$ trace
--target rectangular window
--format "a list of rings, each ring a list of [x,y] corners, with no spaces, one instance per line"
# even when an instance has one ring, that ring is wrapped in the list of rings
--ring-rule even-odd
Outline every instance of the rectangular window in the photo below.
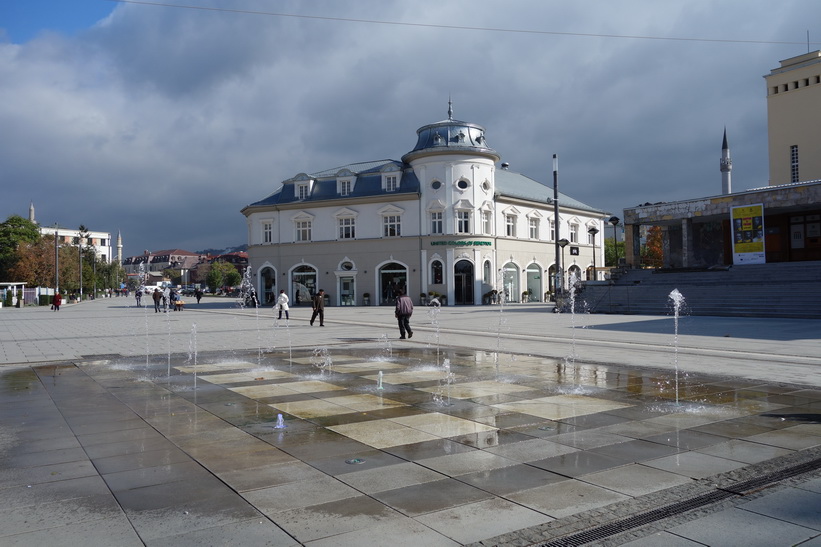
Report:
[[[386,179],[386,191],[389,192],[393,192],[397,190],[397,176],[387,176]]]
[[[355,239],[355,218],[338,218],[339,234],[339,239]]]
[[[397,237],[401,236],[401,217],[398,215],[385,215],[383,218],[383,237]]]
[[[340,181],[340,195],[342,196],[346,196],[350,195],[351,191],[351,181],[349,180],[342,180],[344,181]]]
[[[263,243],[268,244],[272,243],[272,222],[263,222],[262,227]]]
[[[529,235],[531,239],[539,239],[539,221],[535,218],[531,218],[529,221]]]
[[[492,234],[492,216],[490,211],[482,211],[483,225],[483,233],[487,235]]]
[[[790,148],[791,181],[791,182],[795,183],[800,181],[799,176],[799,165],[798,146],[793,144]]]
[[[592,233],[588,232],[588,243],[592,245],[594,245],[596,244],[596,240],[595,233]]]
[[[505,217],[506,231],[506,235],[509,237],[516,237],[516,217],[513,215],[506,215]]]
[[[456,231],[458,233],[465,234],[470,233],[470,218],[471,214],[470,211],[456,211],[456,218],[457,222]]]
[[[573,243],[577,243],[579,242],[578,238],[579,232],[579,225],[577,224],[571,224],[570,227],[570,242]]]
[[[430,212],[431,224],[431,234],[443,234],[443,213],[440,211]]]
[[[297,186],[297,196],[299,200],[304,200],[308,198],[309,196],[309,186],[306,184],[301,184]]]
[[[311,241],[311,220],[306,220],[304,221],[296,221],[296,241],[300,242],[304,242]]]

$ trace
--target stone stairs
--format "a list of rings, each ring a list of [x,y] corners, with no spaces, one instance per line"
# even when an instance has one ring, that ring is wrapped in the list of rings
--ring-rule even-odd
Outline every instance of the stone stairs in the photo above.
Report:
[[[686,313],[693,315],[803,318],[821,319],[821,261],[735,266],[717,269],[681,270],[616,270],[610,282],[587,282],[575,300],[583,303],[591,313],[654,314],[672,314],[672,304],[669,295],[675,288],[683,295],[686,303]]]

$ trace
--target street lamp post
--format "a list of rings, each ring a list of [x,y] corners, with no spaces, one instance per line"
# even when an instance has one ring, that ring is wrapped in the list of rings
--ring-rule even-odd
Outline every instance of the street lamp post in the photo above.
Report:
[[[78,246],[79,268],[79,300],[82,301],[83,292],[82,281],[82,252],[83,238],[78,236]]]
[[[596,238],[595,240],[596,234],[600,231],[596,226],[591,226],[588,231],[592,239],[593,247],[593,280],[597,280],[596,267]]]
[[[554,294],[558,295],[561,287],[560,256],[559,238],[560,230],[559,198],[558,185],[558,159],[557,154],[553,154],[553,177],[554,193],[553,197],[554,217],[554,232],[553,236],[555,243],[555,258],[556,270],[554,282]]]
[[[616,259],[615,264],[616,268],[618,266],[619,256],[618,248],[617,243],[617,235],[616,228],[620,221],[619,217],[611,216],[608,221],[613,227],[614,245],[614,250]]]

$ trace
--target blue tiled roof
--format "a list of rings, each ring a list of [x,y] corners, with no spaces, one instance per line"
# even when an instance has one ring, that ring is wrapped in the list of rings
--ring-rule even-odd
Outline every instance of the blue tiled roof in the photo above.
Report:
[[[381,160],[377,161],[354,163],[317,172],[306,177],[315,180],[310,196],[302,201],[296,197],[296,185],[291,182],[298,180],[300,176],[284,181],[282,186],[264,199],[251,204],[250,206],[268,206],[287,203],[320,201],[372,196],[387,194],[400,195],[419,192],[419,181],[412,169],[398,160]],[[337,174],[349,170],[355,177],[355,182],[351,193],[347,196],[339,196],[337,189]],[[401,176],[398,189],[393,192],[388,192],[382,189],[382,173],[396,171],[401,172]]]
[[[496,190],[500,195],[528,200],[544,202],[553,198],[553,188],[519,173],[514,172],[504,169],[496,169],[495,174]],[[559,202],[562,207],[566,207],[589,211],[596,213],[605,213],[600,210],[572,198],[559,191]]]

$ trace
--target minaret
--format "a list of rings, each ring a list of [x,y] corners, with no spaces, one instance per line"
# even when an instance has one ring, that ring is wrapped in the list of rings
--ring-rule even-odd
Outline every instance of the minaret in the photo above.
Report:
[[[117,260],[119,265],[122,265],[123,258],[122,255],[123,246],[122,243],[122,238],[120,230],[118,230],[117,247]]]
[[[722,153],[720,163],[720,170],[722,174],[722,195],[728,195],[732,193],[731,180],[732,162],[730,155],[725,126],[722,147]]]
[[[33,223],[36,223],[35,218],[35,211],[34,207],[33,202],[30,202],[29,213],[29,218],[28,220]]]

